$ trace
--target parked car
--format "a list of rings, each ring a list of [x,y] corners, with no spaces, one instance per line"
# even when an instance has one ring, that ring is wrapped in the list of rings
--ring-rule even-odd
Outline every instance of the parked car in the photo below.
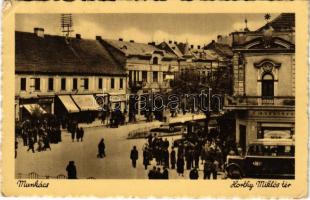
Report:
[[[277,139],[267,138],[265,139],[258,139],[249,145],[248,150],[245,156],[232,156],[228,155],[225,165],[225,169],[229,178],[236,179],[246,177],[276,178],[295,178],[295,146],[294,139]]]
[[[182,124],[180,123],[175,123],[171,124],[165,123],[167,124],[162,124],[160,127],[151,129],[150,132],[154,132],[169,133],[178,132],[182,130]]]

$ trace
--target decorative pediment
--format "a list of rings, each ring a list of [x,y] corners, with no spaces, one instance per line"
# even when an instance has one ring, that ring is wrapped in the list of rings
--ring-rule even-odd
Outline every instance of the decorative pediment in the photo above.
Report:
[[[262,68],[264,72],[271,72],[273,68],[279,68],[281,65],[282,64],[269,59],[265,59],[259,62],[255,63],[254,62],[254,66],[257,68]]]
[[[294,44],[290,43],[290,42],[278,37],[272,37],[268,38],[264,37],[260,37],[249,41],[244,44],[245,49],[294,49]]]

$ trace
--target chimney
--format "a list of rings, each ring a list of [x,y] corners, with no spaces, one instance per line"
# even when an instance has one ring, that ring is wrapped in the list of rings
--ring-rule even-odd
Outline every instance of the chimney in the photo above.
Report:
[[[169,44],[172,44],[172,42],[173,41],[169,40]]]
[[[134,40],[130,40],[131,43],[134,43]]]
[[[155,46],[155,42],[149,42],[148,45],[150,45]]]
[[[96,40],[102,40],[102,37],[100,36],[96,36]]]
[[[123,38],[119,38],[119,41],[123,41]]]
[[[81,34],[76,34],[76,39],[81,39]]]
[[[202,46],[198,45],[197,48],[200,49],[200,47]]]
[[[36,27],[35,29],[34,27],[34,33],[37,37],[41,37],[44,38],[44,30],[45,29]]]

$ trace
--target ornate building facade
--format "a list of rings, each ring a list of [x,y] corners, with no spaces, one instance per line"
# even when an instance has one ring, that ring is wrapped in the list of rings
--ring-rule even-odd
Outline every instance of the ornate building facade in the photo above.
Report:
[[[236,141],[244,150],[250,142],[257,138],[280,137],[291,137],[294,135],[295,117],[295,18],[294,14],[288,13],[283,13],[256,31],[250,31],[246,29],[242,32],[236,32],[232,33],[233,65],[233,95],[226,98],[224,107],[226,111],[232,111],[235,115],[235,125]]]

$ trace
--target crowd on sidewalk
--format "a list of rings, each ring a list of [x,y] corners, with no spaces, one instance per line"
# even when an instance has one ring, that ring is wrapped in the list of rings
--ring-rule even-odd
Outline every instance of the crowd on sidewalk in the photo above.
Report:
[[[162,179],[163,176],[159,175],[164,172],[165,176],[164,177],[169,179],[169,170],[176,170],[178,176],[184,176],[185,171],[188,171],[190,179],[199,179],[199,174],[198,172],[202,164],[203,179],[211,179],[209,178],[217,179],[218,172],[224,172],[224,163],[228,154],[231,155],[241,154],[240,149],[234,144],[230,144],[225,141],[221,141],[214,133],[212,137],[207,137],[199,132],[192,133],[191,139],[186,139],[181,142],[174,142],[174,144],[170,144],[167,138],[163,139],[155,134],[154,136],[150,135],[147,137],[147,141],[142,149],[143,163],[145,170],[147,170],[152,161],[155,160],[156,165],[149,171],[148,176],[149,179]],[[131,151],[130,158],[132,161],[132,167],[136,169],[136,161],[139,159],[138,152],[135,145]]]
[[[36,152],[46,151],[47,149],[51,150],[50,143],[56,144],[61,141],[61,136],[60,123],[58,119],[54,116],[48,116],[50,117],[35,119],[28,119],[22,122],[23,123],[16,124],[15,129],[16,138],[15,143],[15,158],[17,157],[17,153],[18,143],[17,139],[19,136],[22,140],[24,146],[28,146],[27,151]]]

